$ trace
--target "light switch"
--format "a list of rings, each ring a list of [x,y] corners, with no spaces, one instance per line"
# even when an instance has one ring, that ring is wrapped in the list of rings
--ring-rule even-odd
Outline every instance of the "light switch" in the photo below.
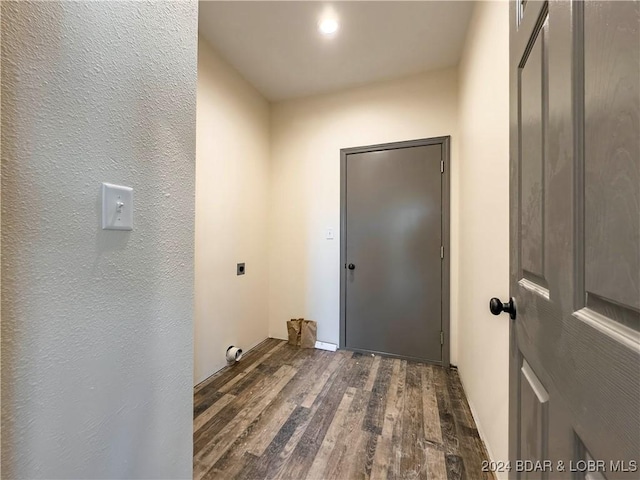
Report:
[[[331,240],[335,239],[334,238],[334,231],[332,228],[328,228],[326,232],[326,239]]]
[[[102,229],[107,230],[133,230],[133,189],[129,187],[115,185],[107,183],[102,183]]]

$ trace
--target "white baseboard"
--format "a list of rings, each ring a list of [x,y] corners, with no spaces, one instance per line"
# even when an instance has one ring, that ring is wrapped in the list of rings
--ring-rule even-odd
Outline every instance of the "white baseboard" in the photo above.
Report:
[[[316,349],[318,349],[330,351],[335,352],[337,349],[337,345],[330,343],[326,342],[316,341],[315,346]]]
[[[462,376],[459,374],[460,381],[462,385],[464,394],[468,404],[480,438],[482,441],[488,454],[490,461],[498,461],[495,457],[492,452],[490,444],[487,442],[487,438],[483,428],[479,421],[478,422],[479,418],[474,407],[472,403],[469,399],[465,391],[464,384],[462,380]],[[494,472],[493,476],[498,479],[507,478],[506,474],[502,473],[498,473]],[[499,459],[501,461],[505,461],[509,459]]]

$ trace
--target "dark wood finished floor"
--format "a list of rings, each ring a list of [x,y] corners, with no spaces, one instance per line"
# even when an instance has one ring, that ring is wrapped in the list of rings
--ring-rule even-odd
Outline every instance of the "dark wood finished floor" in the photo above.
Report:
[[[194,398],[194,479],[341,479],[466,479],[470,480],[493,479],[493,475],[481,472],[481,462],[488,458],[472,417],[456,371],[414,362],[345,351],[331,352],[291,347],[282,340],[268,339],[250,352],[236,365],[224,369],[198,386]]]

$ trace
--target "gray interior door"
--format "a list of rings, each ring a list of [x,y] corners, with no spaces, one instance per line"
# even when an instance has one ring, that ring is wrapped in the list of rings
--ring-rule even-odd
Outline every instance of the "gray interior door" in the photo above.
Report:
[[[345,310],[344,347],[352,349],[384,353],[431,362],[442,362],[442,299],[443,261],[440,250],[443,245],[442,220],[443,176],[441,170],[443,155],[442,143],[415,146],[415,142],[411,144],[393,144],[366,151],[348,151],[344,157],[344,230],[342,234],[345,248],[344,275],[344,298]]]
[[[517,304],[517,318],[511,321],[510,394],[510,450],[512,478],[640,479],[637,462],[640,456],[640,14],[639,2],[582,2],[560,1],[540,2],[511,2],[511,115],[511,294]],[[515,463],[519,460],[551,461],[534,472],[535,463]]]

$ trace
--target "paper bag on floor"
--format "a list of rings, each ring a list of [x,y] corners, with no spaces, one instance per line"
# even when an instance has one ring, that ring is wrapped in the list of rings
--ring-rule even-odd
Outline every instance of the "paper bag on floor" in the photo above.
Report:
[[[301,346],[301,326],[303,319],[292,319],[289,321],[287,321],[288,343],[293,346]]]
[[[303,348],[315,348],[316,339],[317,335],[317,325],[315,321],[307,320],[302,320],[301,325],[301,341],[300,346]]]

